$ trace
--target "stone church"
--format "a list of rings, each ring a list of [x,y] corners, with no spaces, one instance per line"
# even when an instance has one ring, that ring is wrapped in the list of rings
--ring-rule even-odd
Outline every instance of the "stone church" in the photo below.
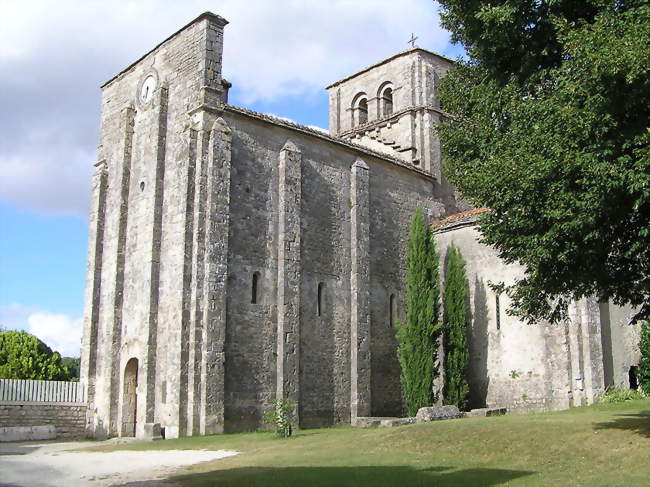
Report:
[[[403,414],[394,325],[404,314],[404,253],[412,214],[420,206],[434,224],[443,262],[446,247],[459,246],[466,260],[471,291],[471,405],[504,406],[514,410],[550,410],[593,402],[609,384],[630,385],[638,358],[638,329],[627,324],[630,311],[587,299],[574,305],[568,326],[526,325],[507,315],[507,300],[487,287],[488,281],[512,281],[522,269],[501,263],[493,249],[479,244],[474,211],[461,200],[441,173],[440,145],[433,129],[444,116],[437,97],[438,84],[454,61],[415,46],[329,85],[329,134],[228,104],[229,83],[221,76],[225,18],[205,12],[102,85],[101,131],[92,195],[81,376],[87,388],[90,435],[143,437],[158,423],[167,438],[257,429],[276,396],[296,399],[301,428],[353,422],[363,416],[394,416]]]

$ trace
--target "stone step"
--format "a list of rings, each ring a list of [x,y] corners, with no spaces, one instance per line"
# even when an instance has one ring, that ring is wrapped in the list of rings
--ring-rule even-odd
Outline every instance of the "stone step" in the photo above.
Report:
[[[413,417],[400,418],[394,417],[358,417],[351,425],[363,428],[384,427],[391,427],[438,420],[453,419],[465,417],[484,417],[505,415],[507,412],[507,408],[483,408],[473,409],[468,412],[461,412],[454,406],[442,406],[436,407],[421,408],[418,412],[419,418]]]
[[[57,432],[54,425],[40,425],[36,426],[24,426],[2,427],[0,429],[0,442],[28,441],[39,440],[44,440],[55,439],[57,436]]]

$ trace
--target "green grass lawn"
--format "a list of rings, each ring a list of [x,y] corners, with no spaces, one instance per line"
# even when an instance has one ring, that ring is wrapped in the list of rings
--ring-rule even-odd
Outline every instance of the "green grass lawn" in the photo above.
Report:
[[[240,455],[187,468],[171,478],[181,486],[357,486],[405,486],[416,485],[485,486],[496,485],[533,486],[537,485],[572,486],[650,486],[650,400],[638,400],[616,405],[596,405],[561,412],[486,418],[472,418],[380,429],[362,429],[339,427],[298,431],[291,439],[277,439],[272,433],[264,432],[188,438],[151,443],[135,443],[109,449],[224,449],[241,451]]]

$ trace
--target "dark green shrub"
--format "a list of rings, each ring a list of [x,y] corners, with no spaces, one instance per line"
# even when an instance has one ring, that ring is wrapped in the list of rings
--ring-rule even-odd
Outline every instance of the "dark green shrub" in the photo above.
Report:
[[[641,335],[639,345],[641,357],[638,368],[638,378],[639,386],[646,395],[650,395],[650,321],[644,321],[641,325]]]

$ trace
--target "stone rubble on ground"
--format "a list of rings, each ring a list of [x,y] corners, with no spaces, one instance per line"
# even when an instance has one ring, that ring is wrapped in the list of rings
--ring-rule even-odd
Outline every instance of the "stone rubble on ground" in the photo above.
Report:
[[[507,414],[507,408],[483,408],[473,409],[467,412],[462,412],[455,406],[436,406],[432,407],[425,407],[418,410],[416,417],[405,417],[401,418],[393,417],[357,417],[353,422],[353,426],[364,428],[399,426],[432,421],[461,418],[466,417],[478,417],[499,416]]]

